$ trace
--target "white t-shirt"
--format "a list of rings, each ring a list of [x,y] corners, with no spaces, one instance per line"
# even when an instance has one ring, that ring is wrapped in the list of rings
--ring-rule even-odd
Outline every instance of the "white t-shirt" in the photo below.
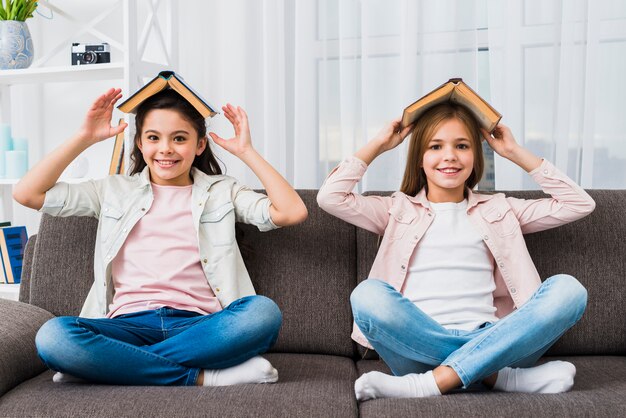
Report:
[[[486,322],[497,322],[492,294],[495,289],[493,257],[467,215],[467,200],[459,203],[430,203],[435,215],[433,222],[420,241],[410,261],[409,270],[402,294],[409,299],[419,308],[447,329],[473,330]]]

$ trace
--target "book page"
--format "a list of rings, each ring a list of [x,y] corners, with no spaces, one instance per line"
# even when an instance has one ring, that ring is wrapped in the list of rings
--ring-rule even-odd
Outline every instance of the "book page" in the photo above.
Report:
[[[404,112],[401,124],[403,127],[409,125],[419,118],[422,114],[432,107],[440,103],[443,103],[449,100],[454,90],[454,86],[451,82],[444,85],[426,95],[407,107]]]
[[[145,99],[152,96],[162,90],[168,85],[167,80],[159,76],[158,76],[147,84],[139,90],[128,99],[117,107],[123,112],[128,113],[134,113],[137,106],[141,104]]]
[[[467,97],[462,94],[455,92],[452,96],[451,101],[459,104],[470,110],[472,114],[476,117],[481,126],[488,130],[492,123],[489,117],[479,109],[479,107],[476,102]]]

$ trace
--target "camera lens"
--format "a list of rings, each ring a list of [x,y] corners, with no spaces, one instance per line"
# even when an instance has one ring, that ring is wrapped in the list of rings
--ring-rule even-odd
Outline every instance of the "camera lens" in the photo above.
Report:
[[[83,59],[86,64],[92,64],[96,62],[97,62],[97,55],[92,51],[86,51],[83,56]]]

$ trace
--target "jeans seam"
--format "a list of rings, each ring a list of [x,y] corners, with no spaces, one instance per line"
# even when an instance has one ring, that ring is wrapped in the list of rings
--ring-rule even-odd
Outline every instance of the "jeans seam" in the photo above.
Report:
[[[465,371],[457,362],[453,362],[447,363],[448,362],[444,362],[440,364],[442,365],[440,366],[446,366],[450,367],[455,371],[462,383],[465,389],[468,385],[467,381],[468,381],[467,373]]]
[[[163,337],[164,340],[168,338],[167,331],[167,330],[165,327],[163,316],[160,316],[161,326],[161,330]]]
[[[186,382],[186,386],[195,386],[196,383],[198,379],[199,374],[202,370],[203,369],[195,368],[190,368],[190,369],[187,376]]]

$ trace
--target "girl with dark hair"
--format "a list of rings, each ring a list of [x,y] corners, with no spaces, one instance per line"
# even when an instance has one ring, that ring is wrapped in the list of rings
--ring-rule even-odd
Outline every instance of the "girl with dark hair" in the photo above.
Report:
[[[478,382],[501,391],[553,393],[567,391],[572,387],[576,368],[570,362],[554,361],[532,367],[556,340],[580,319],[586,306],[587,291],[575,278],[567,275],[552,276],[542,283],[526,248],[522,234],[549,229],[581,218],[593,211],[595,204],[587,193],[551,164],[517,144],[508,127],[499,124],[492,134],[480,128],[473,115],[461,105],[443,104],[431,108],[411,126],[401,128],[399,120],[393,121],[353,156],[345,160],[329,174],[318,195],[318,203],[327,212],[357,226],[383,236],[382,241],[368,279],[360,283],[350,296],[355,321],[354,340],[366,347],[375,349],[392,371],[393,377],[376,371],[363,374],[354,384],[357,399],[436,396]],[[526,170],[551,198],[532,200],[508,198],[501,194],[478,194],[472,190],[480,180],[483,170],[482,137],[495,152]],[[377,155],[397,147],[412,132],[401,190],[389,196],[362,196],[351,191]]]
[[[14,189],[14,198],[22,204],[54,216],[90,216],[98,219],[94,264],[94,283],[79,317],[57,317],[44,324],[35,338],[38,354],[46,365],[57,372],[53,379],[57,382],[79,380],[128,385],[197,385],[214,386],[277,382],[278,372],[260,354],[268,350],[277,339],[283,316],[271,299],[256,295],[235,239],[235,222],[250,223],[265,231],[302,222],[308,214],[303,202],[287,181],[256,152],[251,142],[247,116],[243,109],[229,105],[223,107],[224,114],[234,127],[235,137],[227,140],[209,132],[214,142],[239,158],[252,169],[266,189],[268,196],[250,190],[231,177],[223,175],[209,145],[204,117],[174,90],[165,90],[144,101],[137,110],[131,174],[111,176],[78,184],[56,182],[69,163],[88,147],[121,132],[127,125],[111,126],[112,110],[121,95],[120,89],[111,89],[94,102],[77,134],[46,157],[27,174]]]

